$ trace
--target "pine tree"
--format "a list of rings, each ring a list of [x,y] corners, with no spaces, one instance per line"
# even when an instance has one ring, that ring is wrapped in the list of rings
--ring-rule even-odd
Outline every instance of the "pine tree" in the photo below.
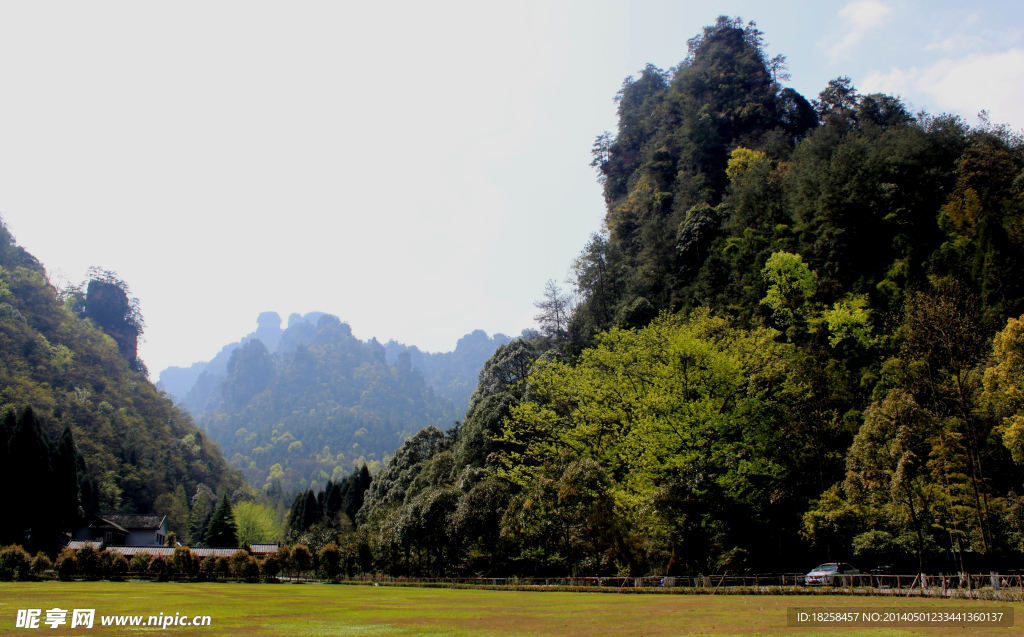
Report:
[[[370,474],[366,465],[364,464],[358,473],[353,475],[352,487],[350,493],[350,499],[347,504],[346,511],[351,520],[355,521],[356,515],[363,504],[365,498],[365,494],[368,489],[372,480]]]
[[[211,545],[207,542],[208,532],[214,512],[215,496],[210,489],[201,484],[197,489],[197,493],[192,499],[191,511],[189,517],[189,542],[194,545]]]
[[[12,485],[15,477],[11,470],[8,452],[8,444],[16,424],[16,419],[13,411],[8,410],[0,421],[0,484],[7,485]],[[13,515],[0,515],[0,544],[6,544],[11,543],[15,528]],[[12,489],[3,487],[0,491],[0,511],[8,512],[13,511],[12,504]]]
[[[53,444],[30,407],[26,407],[18,418],[8,446],[11,476],[18,481],[21,487],[13,490],[11,511],[17,512],[14,531],[14,541],[33,551],[47,543],[51,535],[57,532],[53,507],[39,505],[51,501],[54,489],[51,459]]]
[[[359,474],[355,473],[347,477],[339,490],[340,494],[340,511],[342,511],[354,522],[351,515],[354,486],[354,482],[357,478]]]
[[[321,520],[322,515],[315,496],[312,490],[306,492],[302,521],[302,531],[305,531]]]
[[[297,532],[303,532],[302,523],[304,517],[305,497],[305,493],[298,493],[295,498],[289,512],[288,523],[288,527]]]
[[[237,529],[231,503],[227,494],[225,493],[210,522],[207,533],[207,545],[214,547],[237,547]]]
[[[98,488],[96,483],[90,474],[84,457],[80,451],[76,449],[75,457],[76,471],[80,497],[80,504],[86,517],[97,514],[99,510],[98,493]]]
[[[326,504],[325,509],[327,518],[331,520],[335,519],[338,514],[342,511],[342,501],[343,489],[341,484],[330,482],[328,484],[328,491],[325,500]]]
[[[70,427],[66,427],[63,432],[53,462],[53,466],[55,489],[52,500],[55,507],[55,513],[62,529],[71,530],[80,520],[80,490],[76,458],[77,452]]]

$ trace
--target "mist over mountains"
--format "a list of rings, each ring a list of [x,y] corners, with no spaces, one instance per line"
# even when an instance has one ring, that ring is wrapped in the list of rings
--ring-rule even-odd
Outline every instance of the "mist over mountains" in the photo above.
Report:
[[[257,319],[257,329],[236,342],[226,345],[209,361],[196,362],[188,367],[171,366],[160,372],[157,386],[168,393],[175,402],[191,411],[200,410],[210,398],[217,384],[227,376],[227,366],[233,352],[249,341],[258,339],[272,352],[283,352],[309,340],[315,331],[315,326],[324,313],[312,312],[305,315],[294,313],[289,316],[287,328],[282,330],[280,314],[273,312],[262,312]],[[408,353],[411,366],[419,370],[436,394],[453,401],[459,419],[465,413],[483,365],[500,346],[510,342],[515,338],[499,333],[489,336],[484,330],[475,330],[459,339],[454,350],[449,352],[424,352],[414,345],[407,345],[391,339],[384,345],[387,364],[396,365],[401,354]]]
[[[372,338],[364,342],[353,336],[350,327],[335,316],[318,312],[290,315],[285,329],[277,312],[260,313],[255,331],[221,349],[210,361],[161,371],[159,386],[192,414],[198,424],[222,445],[231,464],[241,469],[255,486],[276,485],[285,490],[304,489],[340,478],[364,464],[374,469],[411,434],[427,425],[445,429],[464,416],[481,368],[498,347],[513,339],[500,333],[491,337],[479,329],[461,338],[453,352],[431,353],[391,340],[385,346]]]
[[[513,338],[500,333],[490,337],[483,330],[476,330],[459,339],[454,351],[441,353],[422,352],[415,346],[407,346],[392,340],[385,344],[386,360],[391,364],[396,364],[403,353],[408,354],[411,366],[422,373],[426,381],[437,394],[451,400],[455,406],[460,420],[468,408],[471,395],[476,389],[479,374],[484,364],[500,346],[512,342]]]

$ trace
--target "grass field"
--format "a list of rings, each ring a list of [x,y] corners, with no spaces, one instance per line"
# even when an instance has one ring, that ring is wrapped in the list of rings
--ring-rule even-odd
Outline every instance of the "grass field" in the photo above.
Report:
[[[547,592],[520,592],[308,584],[254,585],[234,583],[45,582],[37,583],[0,583],[0,635],[135,635],[159,632],[181,635],[251,635],[368,637],[443,636],[565,636],[796,635],[961,635],[969,633],[957,627],[820,629],[786,627],[786,607],[797,606],[852,608],[901,606],[916,609],[947,609],[968,607],[979,610],[1009,607],[1006,603],[910,599],[774,596],[644,595]],[[91,630],[41,627],[38,631],[14,628],[18,608],[46,608],[96,608],[96,625]],[[99,615],[127,614],[148,616],[162,614],[211,615],[210,627],[122,628],[100,626]],[[975,635],[1024,635],[1022,626],[976,629]],[[1021,604],[1014,604],[1016,611],[1024,612]]]

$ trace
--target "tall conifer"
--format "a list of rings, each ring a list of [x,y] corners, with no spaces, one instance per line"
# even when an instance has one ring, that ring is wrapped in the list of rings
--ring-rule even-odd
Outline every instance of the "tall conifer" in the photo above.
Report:
[[[225,492],[209,524],[207,535],[207,544],[212,547],[237,547],[237,528],[231,503],[227,494]]]
[[[302,523],[302,531],[307,530],[321,519],[322,515],[315,496],[312,490],[306,492]]]
[[[305,493],[299,493],[295,498],[289,512],[288,523],[289,528],[297,532],[301,532],[303,530],[302,523],[304,517],[305,497]]]
[[[369,488],[372,479],[365,463],[358,473],[354,474],[350,495],[350,499],[346,508],[346,512],[354,522],[356,518],[356,515],[363,504],[366,492]]]
[[[0,490],[0,508],[5,514],[0,516],[0,544],[7,544],[12,542],[15,528],[14,521],[14,516],[6,513],[13,513],[12,500],[13,485],[15,484],[14,475],[11,470],[8,452],[9,441],[16,424],[16,418],[13,410],[8,410],[0,420],[0,485],[4,485]]]
[[[61,436],[53,461],[53,476],[55,489],[52,500],[57,518],[63,530],[71,530],[76,525],[80,518],[80,491],[76,458],[76,450],[75,445],[70,427],[66,427]]]
[[[53,513],[53,507],[48,505],[55,490],[51,460],[52,442],[36,417],[31,407],[26,407],[19,416],[9,443],[9,466],[13,483],[20,486],[11,490],[12,495],[11,510],[17,518],[14,524],[15,541],[33,549],[48,543],[49,535],[56,533],[55,517]]]

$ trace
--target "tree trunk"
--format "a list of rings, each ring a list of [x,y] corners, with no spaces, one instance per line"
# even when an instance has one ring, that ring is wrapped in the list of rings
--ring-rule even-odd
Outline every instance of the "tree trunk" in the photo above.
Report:
[[[635,558],[631,550],[620,535],[616,534],[615,541],[616,546],[620,554],[629,567],[629,577],[641,577],[641,569],[640,565]]]

